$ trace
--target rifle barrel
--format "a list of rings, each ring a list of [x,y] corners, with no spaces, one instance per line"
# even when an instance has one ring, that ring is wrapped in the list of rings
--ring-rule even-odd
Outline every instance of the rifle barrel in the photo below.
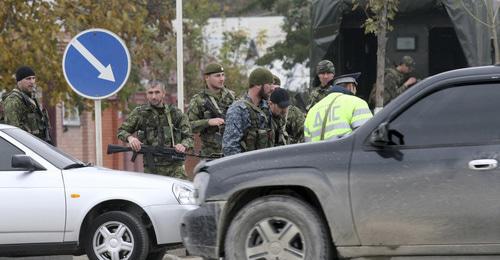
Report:
[[[116,145],[110,144],[108,144],[107,154],[111,154],[115,153],[124,152],[132,151],[133,150],[129,147]]]

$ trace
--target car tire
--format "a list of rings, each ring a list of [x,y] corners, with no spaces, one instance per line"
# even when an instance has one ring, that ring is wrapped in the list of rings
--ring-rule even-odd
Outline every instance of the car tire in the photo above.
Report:
[[[99,216],[91,222],[90,226],[87,230],[85,242],[85,251],[90,260],[109,260],[114,259],[145,260],[147,256],[150,245],[148,233],[146,229],[138,217],[130,213],[121,211],[110,211]]]
[[[274,195],[254,200],[240,210],[231,222],[225,240],[225,259],[229,260],[252,259],[258,260],[263,259],[285,259],[289,260],[302,259],[332,259],[331,242],[326,224],[315,209],[303,201],[293,197]]]

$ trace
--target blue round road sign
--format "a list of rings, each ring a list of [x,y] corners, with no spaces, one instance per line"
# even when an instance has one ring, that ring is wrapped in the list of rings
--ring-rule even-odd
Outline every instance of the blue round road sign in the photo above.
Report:
[[[131,64],[130,55],[126,46],[119,36],[109,31],[102,29],[89,29],[80,33],[69,42],[64,53],[62,65],[65,78],[68,83],[75,92],[84,97],[92,99],[103,99],[115,94],[124,86],[129,76]]]

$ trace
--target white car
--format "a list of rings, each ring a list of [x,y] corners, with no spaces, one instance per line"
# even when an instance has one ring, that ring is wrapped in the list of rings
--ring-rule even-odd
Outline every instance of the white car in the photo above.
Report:
[[[148,174],[119,171],[91,166],[72,157],[18,128],[0,124],[0,256],[21,256],[71,254],[76,255],[87,254],[91,260],[122,260],[162,259],[166,249],[179,246],[181,242],[179,223],[185,212],[195,209],[192,183],[178,179]]]

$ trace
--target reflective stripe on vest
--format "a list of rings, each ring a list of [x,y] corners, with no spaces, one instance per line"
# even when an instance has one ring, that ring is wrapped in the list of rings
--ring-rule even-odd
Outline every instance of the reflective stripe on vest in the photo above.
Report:
[[[352,130],[360,126],[372,117],[371,111],[370,111],[366,102],[361,99],[354,96],[337,93],[332,93],[311,108],[307,115],[304,126],[304,135],[306,141],[320,141],[322,131],[324,131],[324,136],[323,140],[336,139],[344,136],[352,132]],[[326,115],[326,122],[323,121]],[[330,112],[326,112],[329,108]],[[331,103],[333,100],[333,106]]]

